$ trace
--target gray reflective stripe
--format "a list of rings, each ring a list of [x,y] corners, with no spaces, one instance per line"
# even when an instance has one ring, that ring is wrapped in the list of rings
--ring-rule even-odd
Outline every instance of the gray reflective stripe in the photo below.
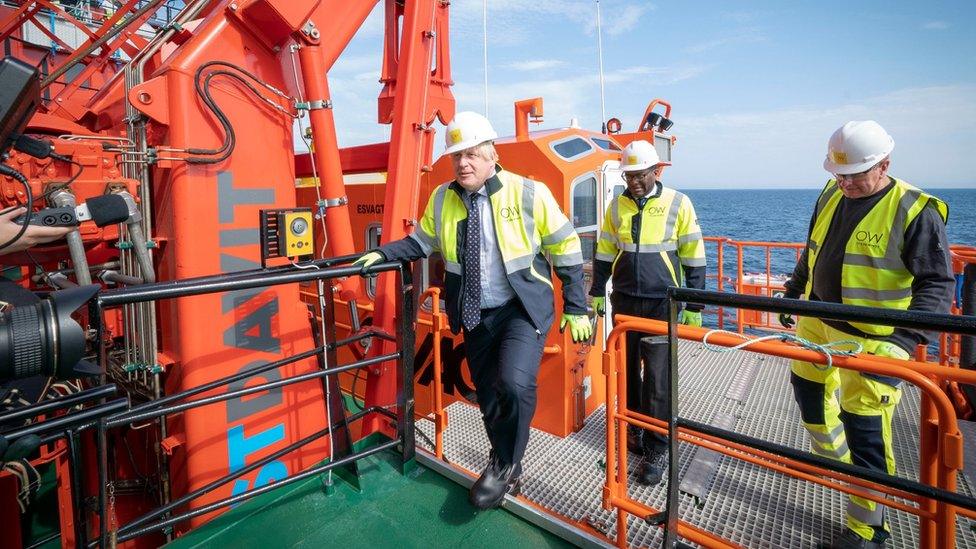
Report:
[[[833,450],[821,447],[819,444],[814,443],[812,446],[814,453],[830,458],[838,460],[842,460],[849,451],[848,445],[845,439],[841,446]]]
[[[702,235],[700,231],[699,232],[691,233],[684,235],[678,237],[678,244],[681,245],[685,244],[689,242],[696,241],[702,239]]]
[[[571,266],[576,265],[582,265],[583,261],[583,257],[581,252],[572,252],[574,253],[556,255],[555,253],[551,255],[552,264],[557,267]]]
[[[461,264],[456,262],[445,260],[445,270],[450,273],[454,274],[461,275]]]
[[[883,526],[885,506],[875,502],[871,502],[875,505],[875,510],[870,510],[856,503],[853,499],[849,499],[847,505],[847,513],[849,517],[863,524],[874,526]],[[875,495],[880,493],[870,489]]]
[[[442,213],[448,185],[445,184],[437,188],[434,199],[434,209],[433,216],[434,214],[435,235],[442,235]]]
[[[530,245],[535,246],[533,236],[535,233],[534,208],[535,181],[523,177],[522,208],[522,214],[523,224],[525,228],[525,234],[528,235]]]
[[[677,217],[684,195],[678,192],[674,192],[663,234],[665,239],[673,240],[675,234]]]
[[[619,239],[614,235],[607,233],[600,233],[599,240],[616,246]]]
[[[853,288],[841,287],[842,299],[860,299],[876,301],[887,301],[904,299],[911,297],[912,293],[911,288],[888,290],[881,290],[866,288]]]
[[[921,195],[921,191],[914,189],[909,189],[899,201],[891,227],[885,254],[885,259],[892,262],[897,261],[900,263],[900,255],[904,240],[904,233],[907,227],[907,216],[911,208]]]
[[[826,206],[827,202],[838,192],[839,192],[839,188],[834,180],[830,180],[835,183],[830,189],[823,193],[817,203],[815,213],[815,218],[819,217],[820,214]]]
[[[426,234],[423,229],[418,227],[416,231],[408,236],[415,240],[420,246],[424,254],[427,256],[431,255],[434,249],[435,241]]]
[[[613,262],[616,257],[616,255],[614,254],[610,254],[596,253],[594,257],[598,260],[609,262]]]
[[[829,433],[823,433],[807,427],[807,430],[812,439],[822,444],[829,445],[834,445],[839,437],[844,433],[844,426],[841,422]]]
[[[813,240],[809,238],[807,245],[810,250],[814,252],[816,252],[818,248],[818,244]]]
[[[619,230],[621,226],[620,207],[620,199],[618,198],[613,201],[613,206],[611,209],[611,218],[613,226],[615,230]]]
[[[520,270],[527,269],[531,266],[534,256],[532,255],[526,255],[524,256],[518,257],[505,262],[505,268],[507,273],[512,273]]]
[[[677,244],[673,242],[664,242],[666,243],[654,244],[639,244],[639,253],[652,253],[672,251],[677,251]],[[638,252],[638,245],[631,243],[621,243],[618,247],[624,251],[631,252]]]
[[[557,230],[551,234],[547,235],[542,238],[542,244],[547,246],[557,244],[565,240],[575,233],[575,230],[571,222],[567,220],[565,224]]]
[[[866,255],[847,253],[844,258],[843,263],[848,265],[872,267],[878,269],[907,271],[905,266],[900,257],[895,258],[883,257],[874,257]]]
[[[706,266],[706,258],[679,258],[681,265],[692,267],[702,267]]]

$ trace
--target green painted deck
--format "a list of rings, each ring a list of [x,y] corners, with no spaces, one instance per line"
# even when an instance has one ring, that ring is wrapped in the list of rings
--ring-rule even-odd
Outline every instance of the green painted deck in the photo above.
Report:
[[[177,549],[201,547],[265,548],[274,547],[399,548],[463,547],[468,548],[518,548],[571,547],[568,543],[502,509],[478,512],[467,502],[467,489],[420,465],[405,477],[400,473],[398,456],[388,452],[375,455],[360,461],[362,492],[358,492],[346,483],[335,477],[335,492],[327,496],[320,476],[275,490],[244,503],[166,546]]]

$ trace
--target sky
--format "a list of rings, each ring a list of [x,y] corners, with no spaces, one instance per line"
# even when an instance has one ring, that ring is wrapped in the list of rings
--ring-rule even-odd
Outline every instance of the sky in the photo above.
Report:
[[[829,135],[847,120],[876,119],[895,137],[890,173],[923,188],[976,187],[976,32],[976,2],[839,1],[695,2],[648,3],[635,0],[601,0],[606,117],[620,117],[626,130],[635,129],[648,103],[656,97],[670,101],[677,144],[667,178],[680,188],[819,188],[828,177],[822,165]],[[599,130],[602,122],[595,0],[487,0],[488,115],[501,136],[514,133],[513,102],[541,95],[544,101],[545,121],[532,129],[567,127],[574,116],[584,128]],[[341,147],[388,140],[389,127],[376,124],[376,102],[381,55],[383,1],[379,4],[329,74]],[[451,59],[457,110],[485,111],[483,0],[454,0],[451,4]],[[443,128],[439,126],[435,154],[443,150]]]

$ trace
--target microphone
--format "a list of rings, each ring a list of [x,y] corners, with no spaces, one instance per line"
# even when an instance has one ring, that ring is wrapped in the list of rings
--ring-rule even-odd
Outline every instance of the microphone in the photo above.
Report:
[[[45,208],[30,214],[30,225],[73,227],[78,225],[83,221],[92,220],[98,228],[128,221],[130,217],[130,208],[124,197],[118,194],[108,194],[90,198],[83,204],[73,207],[69,206],[50,208]],[[25,214],[13,220],[19,225],[23,225]]]

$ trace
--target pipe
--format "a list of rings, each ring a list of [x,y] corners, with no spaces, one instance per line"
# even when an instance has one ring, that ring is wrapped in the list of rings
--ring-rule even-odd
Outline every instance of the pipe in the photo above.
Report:
[[[82,238],[80,234],[80,230],[76,227],[66,235],[66,240],[68,245],[70,257],[74,266],[75,274],[78,284],[83,286],[92,284],[91,276]],[[67,190],[61,190],[51,195],[49,201],[59,207],[67,207],[74,208],[78,205],[74,194]]]

